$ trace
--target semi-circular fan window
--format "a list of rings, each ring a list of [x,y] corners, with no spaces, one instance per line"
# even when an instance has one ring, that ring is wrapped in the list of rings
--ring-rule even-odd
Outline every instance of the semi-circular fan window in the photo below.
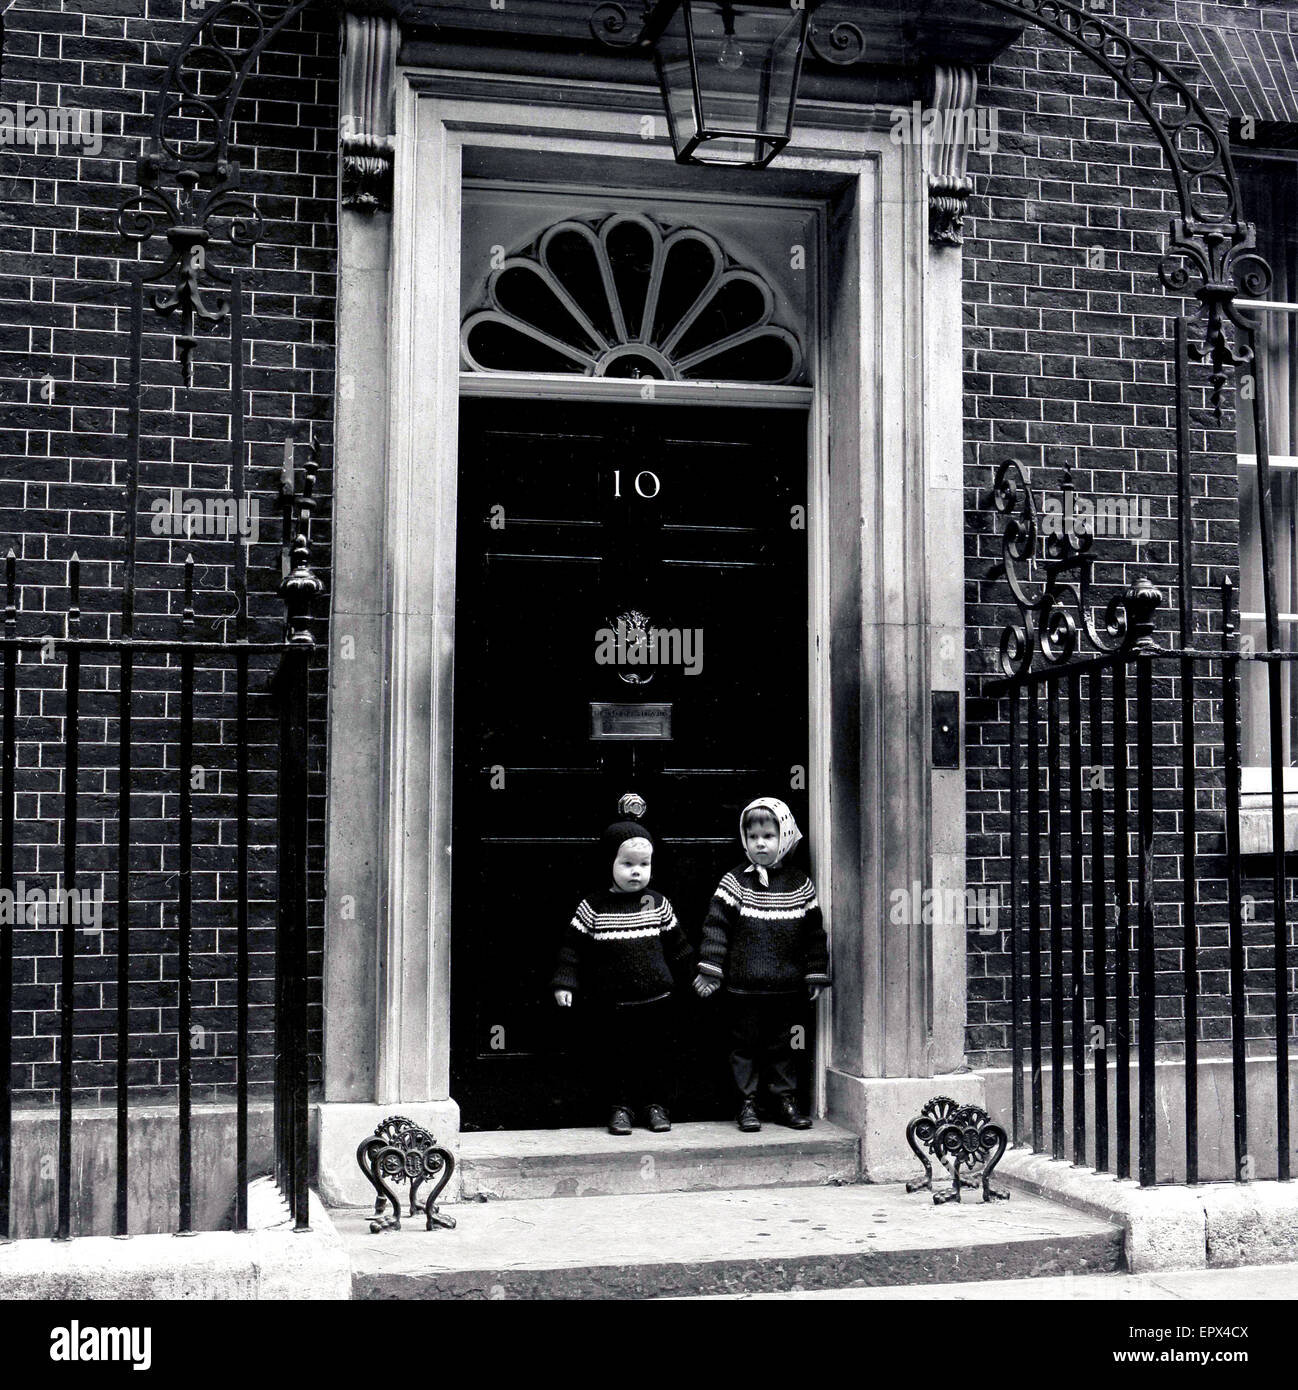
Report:
[[[768,283],[757,273],[732,263],[712,236],[691,227],[668,228],[639,213],[616,213],[600,221],[565,220],[549,228],[531,248],[506,258],[486,281],[485,304],[463,321],[461,339],[465,360],[471,371],[563,373],[600,377],[790,384],[802,380],[803,353],[796,335],[775,322],[775,297]]]

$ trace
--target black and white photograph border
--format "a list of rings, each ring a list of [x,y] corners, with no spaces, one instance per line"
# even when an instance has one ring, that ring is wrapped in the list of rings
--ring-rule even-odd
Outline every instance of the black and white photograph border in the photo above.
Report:
[[[1265,1307],[1298,1298],[1293,1056],[1298,867],[1298,0],[0,0],[0,1325],[33,1367],[83,1360],[176,1374],[206,1302],[273,1305],[279,1327],[326,1328],[342,1302],[1002,1302],[1088,1307],[1087,1367],[1278,1360],[1284,1324]]]

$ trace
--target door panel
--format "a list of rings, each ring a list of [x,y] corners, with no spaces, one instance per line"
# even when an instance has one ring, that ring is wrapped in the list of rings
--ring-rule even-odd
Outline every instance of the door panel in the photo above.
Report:
[[[452,1087],[466,1129],[598,1122],[582,1064],[578,1019],[554,1005],[548,984],[563,931],[580,897],[607,884],[593,846],[627,790],[643,796],[658,844],[653,883],[670,897],[695,944],[715,882],[740,856],[736,827],[740,808],[759,793],[783,797],[806,828],[807,798],[790,769],[807,766],[807,532],[794,511],[806,502],[806,415],[776,410],[465,399],[461,415],[456,644],[452,1009]],[[681,1120],[730,1114],[721,1000],[703,1003],[687,993],[677,1001],[673,1047],[679,1077],[672,1115]],[[598,634],[635,609],[656,628],[693,634],[694,646],[676,650],[698,668],[599,664]],[[591,738],[591,703],[671,705],[671,741],[597,741]]]

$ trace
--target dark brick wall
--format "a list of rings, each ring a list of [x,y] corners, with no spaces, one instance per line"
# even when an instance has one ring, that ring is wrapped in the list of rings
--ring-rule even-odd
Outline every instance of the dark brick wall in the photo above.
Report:
[[[999,148],[971,161],[976,182],[965,262],[966,611],[969,670],[967,741],[969,882],[1009,901],[1008,702],[988,690],[1001,626],[1017,616],[1004,581],[993,577],[1001,525],[988,506],[995,465],[1014,457],[1030,470],[1034,486],[1056,490],[1067,468],[1083,494],[1139,494],[1151,507],[1150,539],[1100,538],[1094,546],[1100,591],[1124,587],[1144,574],[1163,590],[1158,640],[1175,645],[1177,589],[1173,320],[1194,306],[1165,291],[1157,272],[1178,202],[1161,151],[1139,113],[1089,61],[1041,30],[1032,30],[984,76],[986,100],[1000,110]],[[1199,1035],[1209,1051],[1229,1036],[1223,848],[1220,667],[1196,690],[1198,845]],[[1157,1012],[1160,1038],[1173,1053],[1183,1028],[1180,825],[1180,686],[1174,666],[1162,664],[1154,685]],[[1200,646],[1220,642],[1218,586],[1227,573],[1237,583],[1238,525],[1232,396],[1220,423],[1206,408],[1203,370],[1194,369],[1192,400],[1194,579]],[[1177,16],[1208,24],[1264,24],[1298,31],[1298,13],[1292,7],[1118,2],[1101,8],[1120,17],[1131,36],[1178,69],[1225,128],[1225,114],[1184,41]],[[1011,1018],[1007,911],[993,932],[969,931],[968,1049],[973,1065],[1007,1061]],[[1244,890],[1254,899],[1255,920],[1246,932],[1250,1038],[1272,1037],[1269,867],[1249,862]],[[1112,971],[1116,900],[1109,894],[1106,939]],[[1092,969],[1089,861],[1086,870],[1087,975]],[[1097,758],[1083,738],[1082,768],[1112,761],[1111,748]],[[1061,876],[1067,933],[1070,880],[1067,862]],[[1071,952],[1061,956],[1067,1002]],[[1106,727],[1113,720],[1106,679]],[[1087,1019],[1095,1017],[1088,978]]]
[[[130,357],[130,261],[158,261],[167,243],[155,237],[138,251],[118,231],[114,212],[132,190],[168,61],[201,6],[176,0],[81,0],[32,5],[23,0],[7,11],[0,101],[103,113],[101,150],[0,145],[0,551],[14,547],[22,634],[63,633],[72,553],[81,560],[83,633],[118,635],[122,602]],[[208,254],[218,270],[242,266],[248,489],[258,503],[257,542],[248,548],[250,636],[277,641],[282,634],[277,489],[284,440],[316,435],[325,444],[315,562],[327,580],[329,564],[329,433],[332,401],[338,40],[335,13],[316,5],[270,42],[236,112],[232,148],[265,229],[255,250],[231,249],[223,222]],[[195,556],[196,636],[232,635],[234,543],[221,537],[154,534],[152,507],[174,487],[196,497],[231,494],[229,327],[200,330],[192,389],[180,381],[172,338],[179,325],[145,307],[141,401],[137,633],[162,638],[180,631],[185,554]],[[176,1082],[179,674],[175,660],[140,659],[133,710],[131,1081],[142,1097]],[[234,671],[225,659],[199,662],[195,705],[193,991],[195,1100],[216,1098],[233,1078],[234,970]],[[74,929],[77,1101],[109,1100],[115,1068],[118,673],[117,658],[86,658],[79,728],[78,887],[104,893],[103,933]],[[24,653],[18,676],[18,815],[14,870],[28,887],[55,888],[63,860],[65,665],[62,653]],[[254,1081],[269,1079],[277,738],[265,659],[253,660],[250,740]],[[21,1100],[48,1096],[57,1082],[61,929],[41,923],[16,930],[14,1085]],[[322,915],[324,683],[318,671],[312,695],[312,914],[317,976]],[[185,120],[174,130],[191,139],[197,127]]]

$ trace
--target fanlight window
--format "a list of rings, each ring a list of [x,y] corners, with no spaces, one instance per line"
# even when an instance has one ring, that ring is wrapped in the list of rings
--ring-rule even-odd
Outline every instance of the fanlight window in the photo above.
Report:
[[[731,263],[713,236],[687,226],[667,230],[642,214],[616,213],[595,224],[570,219],[550,227],[531,248],[507,258],[486,280],[486,306],[468,315],[462,326],[462,351],[469,369],[479,372],[536,372],[664,380],[721,380],[768,384],[801,382],[804,356],[796,335],[775,323],[776,297],[762,276]]]

